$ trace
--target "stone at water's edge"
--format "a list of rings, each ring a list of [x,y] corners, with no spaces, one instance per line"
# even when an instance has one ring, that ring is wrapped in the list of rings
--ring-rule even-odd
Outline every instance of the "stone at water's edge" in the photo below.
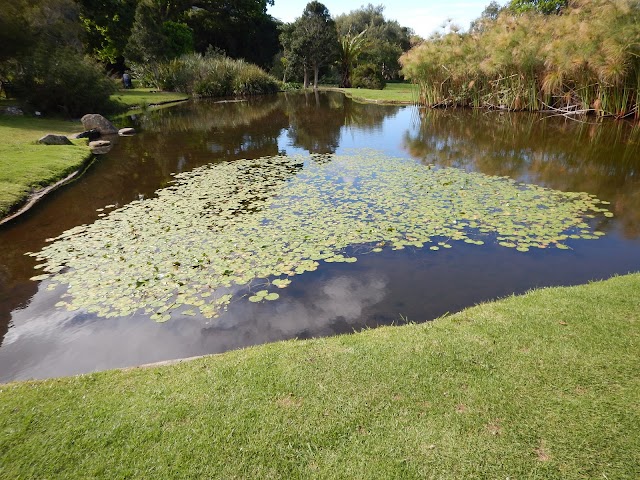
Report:
[[[85,130],[97,130],[100,134],[104,135],[113,134],[119,133],[115,126],[104,117],[98,114],[87,114],[82,117],[81,121]]]
[[[47,134],[38,140],[38,143],[48,145],[74,145],[67,137],[63,135],[51,134]]]
[[[111,145],[111,142],[106,140],[99,140],[95,141],[89,142],[89,147],[94,148],[96,148],[107,147]]]
[[[121,136],[128,136],[133,135],[136,133],[134,128],[123,128],[119,130],[118,133]]]
[[[77,139],[84,138],[90,139],[88,140],[91,141],[95,140],[100,137],[100,132],[95,129],[91,129],[93,130],[88,130],[77,134],[73,137]]]

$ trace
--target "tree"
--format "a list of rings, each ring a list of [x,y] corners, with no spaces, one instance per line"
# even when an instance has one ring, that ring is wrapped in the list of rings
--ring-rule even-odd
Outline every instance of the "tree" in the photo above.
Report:
[[[136,9],[135,18],[125,51],[127,58],[134,62],[145,63],[167,60],[193,51],[193,38],[191,29],[184,23],[179,21],[181,13],[180,5],[160,0],[141,0]]]
[[[480,33],[486,30],[487,26],[491,24],[496,21],[499,15],[506,8],[501,6],[494,0],[486,6],[482,13],[480,17],[475,20],[471,22],[469,30],[472,33]]]
[[[397,21],[387,20],[384,16],[384,5],[375,6],[369,5],[340,16],[336,17],[336,26],[340,37],[351,34],[356,34],[366,31],[364,38],[367,42],[367,47],[360,59],[361,63],[373,64],[377,66],[385,79],[398,78],[400,68],[398,60],[402,53],[408,50],[411,46],[412,30],[401,26]]]
[[[28,20],[23,13],[29,9],[26,0],[6,0],[0,10],[0,63],[18,56],[28,50],[34,39],[30,31],[30,26]]]
[[[268,66],[279,49],[278,38],[278,27],[280,23],[266,13],[267,6],[273,4],[273,0],[194,0],[192,6],[184,14],[185,21],[194,32],[195,49],[202,54],[211,46],[225,52],[230,58],[241,58],[264,67]]]
[[[81,7],[80,19],[85,31],[85,48],[88,53],[105,64],[118,65],[117,70],[124,70],[124,53],[133,25],[138,0],[78,0]]]
[[[568,5],[568,0],[511,0],[508,7],[509,9],[518,14],[533,11],[547,15],[558,14]]]
[[[326,6],[317,1],[311,1],[305,8],[301,17],[294,22],[289,39],[289,50],[296,62],[301,62],[304,73],[304,80],[305,88],[308,87],[308,70],[312,69],[314,76],[314,88],[317,88],[320,68],[332,62],[336,59],[339,48],[337,33],[334,22]]]
[[[366,29],[356,35],[349,33],[339,38],[340,53],[341,85],[344,88],[351,88],[351,75],[355,64],[365,48],[367,42],[364,36]]]

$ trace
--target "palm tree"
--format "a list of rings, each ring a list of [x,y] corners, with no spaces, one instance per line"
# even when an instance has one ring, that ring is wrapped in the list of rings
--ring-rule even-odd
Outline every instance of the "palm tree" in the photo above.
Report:
[[[350,33],[339,38],[340,52],[340,64],[342,72],[342,77],[341,86],[344,88],[351,88],[351,75],[354,65],[366,46],[367,42],[364,36],[367,30],[366,29],[354,36]]]

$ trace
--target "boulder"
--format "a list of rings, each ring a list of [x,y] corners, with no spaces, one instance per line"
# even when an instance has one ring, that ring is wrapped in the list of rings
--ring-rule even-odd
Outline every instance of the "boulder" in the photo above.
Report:
[[[47,134],[38,140],[38,143],[48,145],[74,145],[67,137],[63,135],[51,134]]]
[[[97,148],[106,147],[111,145],[111,142],[106,140],[96,140],[98,141],[93,141],[89,142],[89,147],[93,148]]]
[[[4,114],[8,115],[17,116],[23,116],[24,112],[19,108],[14,106],[9,106],[4,109]]]
[[[115,126],[104,117],[98,114],[87,114],[82,117],[81,121],[85,130],[97,130],[102,135],[115,134],[119,133]]]
[[[121,136],[130,136],[135,134],[136,133],[134,128],[123,128],[119,130],[118,133]]]
[[[89,141],[97,140],[100,136],[100,132],[95,129],[91,129],[93,130],[89,130],[76,134],[75,137],[76,139],[85,138],[89,139]]]

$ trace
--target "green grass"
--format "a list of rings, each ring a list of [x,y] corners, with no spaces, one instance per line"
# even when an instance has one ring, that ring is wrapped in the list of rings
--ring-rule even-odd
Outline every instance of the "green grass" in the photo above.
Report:
[[[185,94],[169,92],[162,92],[147,88],[137,88],[128,90],[122,89],[110,97],[120,104],[126,107],[141,107],[149,105],[157,105],[165,103],[187,100],[189,96]]]
[[[388,83],[383,90],[368,89],[348,88],[322,87],[323,90],[341,91],[347,96],[357,101],[364,102],[396,104],[416,104],[419,90],[417,85],[405,83]]]
[[[640,347],[640,273],[579,287],[546,289],[480,306],[426,324],[381,328],[347,336],[272,344],[162,367],[105,372],[76,377],[0,386],[0,478],[250,478],[581,479],[585,478],[640,479],[640,377],[637,370]]]
[[[0,217],[5,216],[13,207],[24,201],[33,190],[61,179],[82,165],[91,153],[84,140],[77,140],[73,146],[49,146],[36,144],[38,139],[48,133],[68,134],[82,131],[82,125],[78,122],[71,122],[62,120],[0,115]]]

